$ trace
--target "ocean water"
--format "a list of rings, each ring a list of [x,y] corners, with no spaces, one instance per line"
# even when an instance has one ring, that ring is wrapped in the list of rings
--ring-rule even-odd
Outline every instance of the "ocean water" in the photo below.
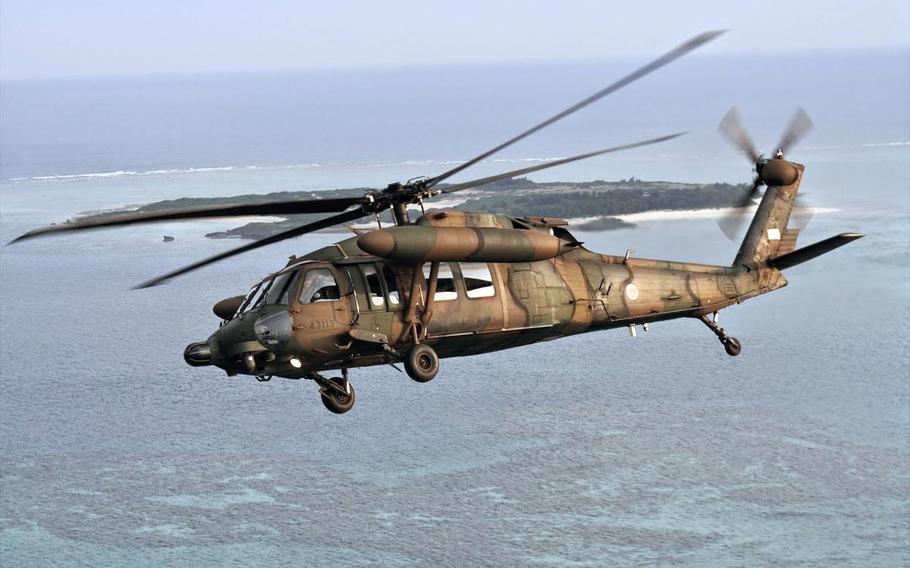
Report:
[[[287,258],[334,241],[337,235],[310,235],[216,265],[159,288],[133,292],[130,285],[238,243],[205,239],[204,233],[237,224],[224,220],[139,227],[34,241],[0,250],[0,566],[244,566],[254,564],[325,566],[896,566],[910,561],[910,162],[907,53],[872,53],[735,61],[692,58],[473,170],[477,177],[537,160],[684,128],[694,129],[688,140],[555,170],[533,179],[672,179],[682,181],[742,181],[750,169],[713,131],[728,106],[739,103],[761,145],[771,144],[798,102],[816,119],[817,130],[792,156],[808,166],[803,190],[822,208],[799,239],[803,245],[843,231],[864,231],[866,238],[787,272],[789,287],[721,313],[721,324],[744,343],[743,355],[731,359],[705,327],[694,321],[662,322],[634,339],[621,331],[599,332],[477,357],[444,360],[439,378],[421,386],[387,366],[352,372],[359,402],[341,418],[324,411],[312,383],[277,380],[263,383],[185,366],[181,350],[218,326],[210,305],[238,292]],[[4,242],[29,229],[82,212],[184,196],[368,186],[439,172],[602,85],[625,62],[589,62],[532,67],[142,79],[2,85],[0,238]],[[716,263],[732,261],[737,245],[726,240],[709,217],[644,220],[631,230],[577,234],[591,250]],[[795,77],[790,90],[772,84],[759,91],[745,79],[773,72]]]

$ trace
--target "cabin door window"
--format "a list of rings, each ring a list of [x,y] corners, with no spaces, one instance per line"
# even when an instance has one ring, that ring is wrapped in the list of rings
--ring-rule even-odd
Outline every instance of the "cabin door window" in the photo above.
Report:
[[[461,268],[467,297],[473,299],[491,297],[495,296],[495,290],[493,282],[493,278],[488,264],[484,263],[461,263]]]
[[[389,302],[391,306],[396,306],[400,304],[400,295],[397,277],[391,267],[388,265],[383,264],[382,268],[384,280],[388,293]]]
[[[457,300],[458,296],[455,284],[455,278],[451,267],[449,263],[440,263],[438,272],[436,292],[434,296],[434,301],[444,301]],[[423,268],[424,275],[428,282],[431,269],[429,263],[424,263]]]
[[[373,309],[385,309],[385,298],[380,281],[380,277],[374,264],[365,264],[360,267],[362,271],[367,290],[367,294],[370,300],[370,307]]]

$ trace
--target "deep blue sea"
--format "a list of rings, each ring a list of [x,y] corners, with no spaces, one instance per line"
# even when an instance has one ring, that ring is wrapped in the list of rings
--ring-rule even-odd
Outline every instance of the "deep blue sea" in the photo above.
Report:
[[[31,241],[0,249],[0,565],[5,566],[841,566],[901,566],[910,562],[910,75],[910,53],[876,51],[740,57],[688,57],[455,178],[456,182],[551,158],[682,130],[692,133],[666,144],[600,158],[531,176],[536,180],[646,179],[748,182],[751,168],[716,132],[716,123],[737,103],[759,146],[769,151],[798,103],[814,118],[817,130],[788,156],[807,166],[803,190],[820,211],[799,238],[804,245],[844,231],[862,231],[866,238],[787,272],[789,287],[722,312],[721,324],[744,343],[742,356],[729,358],[712,334],[697,321],[666,321],[631,339],[624,331],[598,332],[476,357],[443,360],[439,378],[419,385],[388,366],[356,370],[357,406],[343,417],[326,413],[311,382],[228,378],[212,369],[186,367],[181,349],[217,328],[210,307],[298,255],[341,237],[319,233],[259,250],[150,290],[129,290],[137,282],[239,244],[204,238],[205,233],[239,224],[223,220],[146,226]],[[0,83],[0,241],[76,214],[178,197],[370,186],[438,173],[584,97],[641,62],[610,60],[526,65],[67,80]],[[594,251],[715,263],[731,262],[738,245],[727,241],[709,216],[642,222],[631,230],[577,234]]]

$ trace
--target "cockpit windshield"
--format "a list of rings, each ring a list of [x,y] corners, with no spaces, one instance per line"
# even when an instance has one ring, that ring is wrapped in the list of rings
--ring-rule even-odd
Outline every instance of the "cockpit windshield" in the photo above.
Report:
[[[264,280],[251,288],[238,312],[243,313],[249,310],[266,304],[289,304],[289,295],[291,290],[293,290],[296,277],[299,273],[299,270],[287,270],[289,271],[279,273],[270,278]]]
[[[292,299],[291,295],[298,287],[297,283],[300,279],[302,273],[306,270],[303,283],[299,286],[300,290],[299,303],[309,303],[327,301],[334,301],[340,299],[340,293],[334,277],[331,271],[325,268],[311,269],[296,267],[274,274],[252,287],[242,303],[238,313],[242,314],[263,305],[272,304],[290,304]]]
[[[299,271],[294,270],[280,273],[273,279],[265,293],[265,298],[264,303],[269,304],[289,304],[289,290],[293,288],[293,283]]]
[[[257,295],[263,288],[263,281],[253,286],[248,293],[245,298],[238,311],[238,315],[244,313],[250,309],[256,302],[253,301],[258,300]]]

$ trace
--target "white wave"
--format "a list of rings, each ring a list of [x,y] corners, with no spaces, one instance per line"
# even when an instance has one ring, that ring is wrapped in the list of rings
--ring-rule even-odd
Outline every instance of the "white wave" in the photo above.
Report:
[[[567,223],[568,223],[570,228],[579,226],[579,225],[590,222],[600,220],[609,216],[598,215],[600,216],[576,217],[566,219]]]
[[[238,168],[234,166],[223,166],[219,167],[213,167],[191,168],[184,171],[188,172],[200,172],[223,171],[230,171]]]
[[[860,146],[867,147],[891,147],[910,146],[910,141],[904,141],[902,142],[895,142],[873,143],[863,144]]]
[[[237,166],[196,167],[177,169],[160,169],[139,171],[127,170],[120,170],[108,172],[99,172],[72,174],[42,175],[38,176],[9,178],[11,182],[34,181],[47,181],[119,177],[172,175],[189,174],[242,170],[315,168],[322,167],[322,164],[310,163],[279,166],[259,166],[255,165]]]
[[[399,162],[361,163],[308,163],[267,166],[255,165],[198,167],[168,169],[138,170],[121,170],[106,172],[98,172],[71,174],[59,174],[9,178],[13,182],[36,181],[58,181],[99,178],[133,177],[192,174],[215,172],[226,172],[238,170],[248,171],[263,170],[285,170],[336,167],[389,168],[412,167],[416,166],[429,168],[438,167],[451,167],[457,165],[464,164],[467,160],[408,160]],[[482,161],[481,164],[506,164],[543,163],[562,159],[558,157],[541,158],[537,156],[526,158],[500,158]]]
[[[531,163],[540,162],[542,163],[560,160],[564,157],[549,157],[545,158],[531,157],[526,158],[500,158],[494,159],[489,161],[489,163]]]
[[[405,166],[419,166],[423,167],[444,166],[452,166],[464,164],[468,160],[435,160],[429,159],[427,160],[408,160],[399,162],[358,164],[350,164],[356,167],[359,166],[370,168],[391,168]],[[520,157],[518,158],[499,158],[484,160],[478,163],[487,165],[494,164],[509,164],[542,163],[563,159],[563,157]]]
[[[441,199],[435,199],[428,203],[427,209],[431,208],[434,209],[438,209],[453,208],[466,202],[469,196],[460,198],[458,197],[452,197]]]
[[[839,150],[846,150],[860,148],[874,148],[910,146],[910,141],[892,141],[890,142],[862,143],[863,144],[843,144],[821,145],[811,145],[801,146],[800,150],[816,151]]]
[[[65,174],[57,175],[35,176],[28,178],[13,178],[12,181],[34,180],[39,181],[62,179],[91,178],[104,178],[115,177],[139,174],[141,172],[119,170],[118,171],[81,174]]]
[[[677,210],[667,210],[647,211],[638,213],[614,216],[623,221],[631,223],[638,223],[654,221],[673,220],[707,219],[724,217],[728,215],[741,213],[750,217],[754,209],[743,211],[736,208],[717,208],[715,209]],[[838,212],[840,209],[830,208],[812,208],[813,214],[827,214]]]
[[[237,217],[219,217],[199,219],[192,220],[195,223],[205,223],[215,225],[225,225],[233,227],[240,226],[250,223],[273,223],[285,221],[287,218],[275,216],[239,216]],[[186,222],[178,220],[174,223],[181,223]]]

